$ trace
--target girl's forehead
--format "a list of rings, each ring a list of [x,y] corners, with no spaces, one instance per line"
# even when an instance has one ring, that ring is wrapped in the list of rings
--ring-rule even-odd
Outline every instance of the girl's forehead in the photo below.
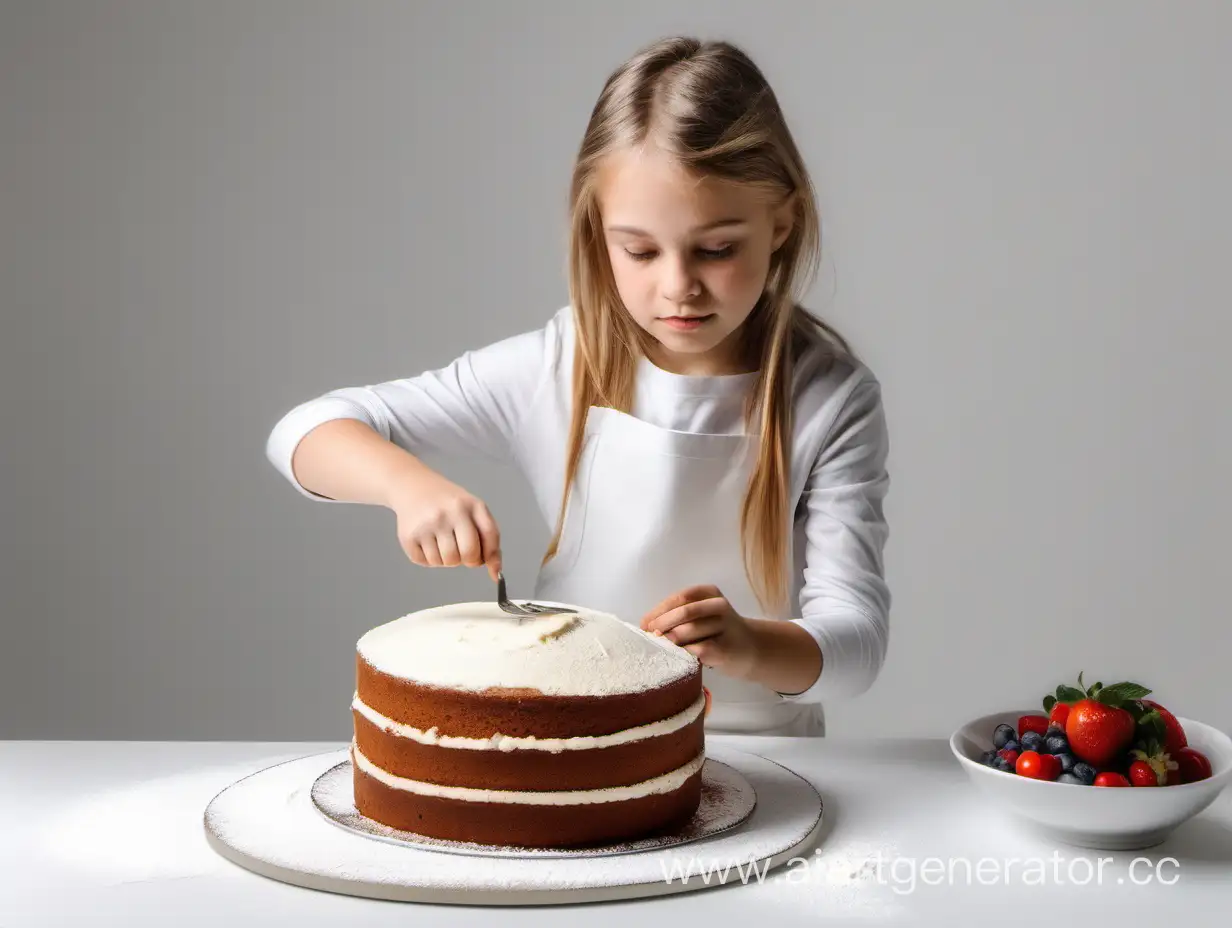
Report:
[[[739,196],[746,189],[735,182],[689,169],[671,154],[655,146],[646,145],[631,149],[622,149],[608,155],[604,160],[598,175],[600,189],[627,195],[639,189],[649,188],[681,198],[701,201],[714,198]]]
[[[647,224],[665,225],[690,231],[697,227],[735,219],[753,222],[759,216],[758,201],[752,189],[722,178],[698,174],[683,167],[668,154],[648,148],[610,155],[599,174],[597,187],[600,207],[606,226],[636,227],[651,232]]]

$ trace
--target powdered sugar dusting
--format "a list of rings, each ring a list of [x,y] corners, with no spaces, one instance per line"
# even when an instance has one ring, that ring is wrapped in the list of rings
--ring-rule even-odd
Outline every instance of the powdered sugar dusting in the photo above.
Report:
[[[765,758],[707,743],[707,754],[732,767],[756,792],[756,808],[740,826],[678,846],[596,856],[555,857],[523,851],[514,856],[487,856],[479,867],[471,854],[423,849],[354,832],[327,818],[313,803],[312,790],[319,777],[348,760],[347,750],[314,755],[270,767],[244,778],[215,797],[205,812],[205,827],[212,847],[233,862],[285,882],[338,892],[385,898],[478,904],[537,904],[665,893],[664,876],[675,862],[718,868],[730,863],[768,860],[780,865],[811,841],[821,820],[821,801],[813,787],[804,779]],[[714,816],[722,816],[725,793],[721,789],[705,798]],[[703,889],[708,885],[691,880],[686,889]]]
[[[372,629],[358,640],[357,651],[372,667],[390,675],[430,685],[477,691],[493,687],[527,687],[549,695],[600,696],[641,692],[663,686],[695,672],[700,665],[694,655],[665,638],[652,635],[613,615],[577,607],[577,615],[522,617],[506,614],[493,602],[476,602],[435,607],[412,613]]]

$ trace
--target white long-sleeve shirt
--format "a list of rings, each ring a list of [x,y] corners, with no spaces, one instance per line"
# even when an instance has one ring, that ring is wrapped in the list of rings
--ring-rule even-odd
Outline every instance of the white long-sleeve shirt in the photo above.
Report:
[[[796,582],[793,586],[791,618],[813,637],[823,654],[823,669],[812,687],[786,700],[813,703],[856,695],[867,689],[877,676],[886,653],[891,596],[884,575],[883,551],[889,534],[882,507],[890,483],[887,471],[888,435],[879,382],[866,365],[845,359],[818,373],[819,352],[811,352],[796,366],[789,499],[794,510],[793,548]],[[558,310],[544,326],[465,353],[442,368],[375,385],[336,389],[293,408],[279,420],[268,437],[266,452],[271,463],[304,497],[334,502],[307,489],[296,480],[290,463],[299,441],[321,422],[342,418],[356,419],[414,455],[479,455],[516,464],[528,480],[547,526],[555,526],[563,485],[571,402],[574,329],[570,306]],[[689,376],[665,372],[643,357],[639,364],[633,416],[663,428],[695,433],[728,434],[743,432],[743,401],[755,375]]]

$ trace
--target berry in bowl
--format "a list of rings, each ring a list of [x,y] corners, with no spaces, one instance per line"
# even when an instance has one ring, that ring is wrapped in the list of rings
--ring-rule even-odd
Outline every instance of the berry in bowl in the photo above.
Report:
[[[1177,827],[1210,805],[1232,778],[1232,737],[1209,725],[1177,716],[1148,696],[1151,691],[1135,683],[1084,686],[1080,673],[1077,687],[1062,685],[1043,700],[1043,712],[1025,709],[991,714],[968,722],[950,736],[951,750],[969,777],[987,799],[1044,837],[1072,845],[1109,850],[1139,849],[1160,844]]]

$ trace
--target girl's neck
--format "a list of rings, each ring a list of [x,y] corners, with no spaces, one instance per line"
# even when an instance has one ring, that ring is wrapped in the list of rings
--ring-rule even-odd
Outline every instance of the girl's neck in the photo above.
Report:
[[[673,374],[694,377],[710,377],[740,375],[755,372],[758,366],[742,356],[739,342],[731,338],[728,343],[721,343],[710,350],[699,354],[690,354],[666,351],[660,343],[653,343],[648,358],[656,367]]]

